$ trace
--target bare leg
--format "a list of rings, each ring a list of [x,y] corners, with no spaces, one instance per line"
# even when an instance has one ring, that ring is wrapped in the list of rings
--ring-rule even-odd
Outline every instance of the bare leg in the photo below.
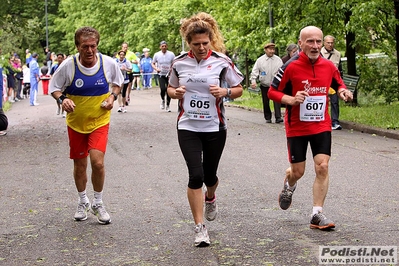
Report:
[[[191,210],[194,220],[195,224],[201,223],[202,225],[203,221],[203,210],[204,198],[202,190],[202,188],[196,189],[192,189],[188,188],[187,191],[187,195]]]
[[[327,194],[329,183],[328,165],[330,157],[330,156],[323,154],[319,154],[314,157],[315,170],[316,176],[313,186],[313,206],[318,206],[323,207],[325,199]]]
[[[105,177],[104,158],[104,153],[98,150],[93,149],[89,151],[90,155],[90,159],[92,170],[92,175],[91,177],[94,191],[99,192],[103,191]]]
[[[83,158],[81,159],[74,159],[74,171],[73,173],[75,181],[75,184],[78,192],[81,192],[85,190],[86,189],[87,179],[87,175],[86,171],[87,167],[87,158]]]

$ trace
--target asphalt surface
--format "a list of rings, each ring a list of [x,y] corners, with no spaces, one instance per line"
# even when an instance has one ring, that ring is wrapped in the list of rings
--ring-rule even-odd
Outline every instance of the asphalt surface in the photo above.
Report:
[[[38,95],[39,106],[31,107],[27,100],[14,104],[7,113],[10,123],[7,136],[0,137],[0,198],[0,265],[253,265],[318,265],[319,246],[331,245],[342,246],[398,246],[398,224],[399,181],[397,171],[399,163],[399,140],[384,136],[383,132],[363,133],[345,124],[343,130],[333,132],[332,156],[330,162],[330,186],[323,212],[336,223],[336,229],[329,232],[309,229],[309,223],[312,203],[313,164],[309,150],[306,171],[294,194],[292,206],[285,212],[278,207],[277,197],[282,188],[284,171],[288,166],[284,126],[280,124],[265,124],[261,113],[234,107],[227,107],[228,136],[218,173],[220,184],[217,191],[219,214],[215,221],[207,223],[212,244],[206,248],[195,248],[192,217],[186,196],[187,170],[177,142],[176,125],[177,102],[172,100],[172,113],[160,110],[159,88],[143,91],[132,91],[132,99],[127,113],[122,114],[113,109],[106,161],[106,181],[104,193],[104,202],[112,218],[111,225],[99,225],[93,215],[83,222],[74,222],[73,217],[77,201],[77,195],[72,175],[73,164],[68,155],[69,149],[64,118],[56,115],[56,103],[50,96]],[[87,192],[92,199],[92,187],[89,181]]]

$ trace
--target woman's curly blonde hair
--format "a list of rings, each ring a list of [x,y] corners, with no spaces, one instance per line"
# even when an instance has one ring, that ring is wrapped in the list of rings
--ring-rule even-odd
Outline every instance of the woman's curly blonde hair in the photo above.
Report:
[[[211,49],[215,51],[224,53],[226,51],[223,37],[220,31],[217,23],[215,19],[209,14],[204,12],[201,12],[187,19],[184,19],[181,25],[180,29],[180,33],[187,43],[190,44],[192,40],[193,35],[200,34],[208,34],[211,44]]]

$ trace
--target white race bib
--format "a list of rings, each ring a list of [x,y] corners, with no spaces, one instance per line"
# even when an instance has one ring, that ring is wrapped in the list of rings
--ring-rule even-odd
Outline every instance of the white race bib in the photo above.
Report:
[[[216,98],[209,94],[205,94],[186,92],[184,98],[184,102],[183,107],[186,113],[190,119],[199,120],[212,120],[214,116],[217,116],[216,105]]]
[[[326,101],[326,96],[308,96],[310,97],[306,97],[305,101],[301,104],[300,105],[300,121],[309,122],[324,121],[325,117]]]

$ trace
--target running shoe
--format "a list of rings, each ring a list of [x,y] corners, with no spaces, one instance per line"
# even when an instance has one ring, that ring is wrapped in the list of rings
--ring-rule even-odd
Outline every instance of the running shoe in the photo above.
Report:
[[[74,218],[77,221],[83,221],[87,219],[87,212],[89,211],[90,207],[90,203],[88,202],[86,203],[79,203],[77,207],[77,209],[75,213]]]
[[[211,201],[206,201],[205,199],[205,218],[209,221],[213,221],[217,217],[218,209],[216,202],[216,195],[215,195],[213,200]]]
[[[164,110],[165,108],[165,102],[163,99],[160,105],[160,109]]]
[[[342,128],[343,127],[339,124],[333,124],[332,126],[332,130],[341,130]]]
[[[4,136],[7,135],[7,131],[0,131],[0,136]]]
[[[284,185],[283,189],[279,195],[279,205],[281,209],[285,210],[289,208],[291,204],[292,200],[292,196],[294,191],[295,191],[297,185],[296,183],[293,189],[293,190],[288,189],[287,180],[288,179],[284,179]]]
[[[171,112],[170,107],[168,104],[166,107],[166,111],[169,112]]]
[[[195,246],[198,247],[206,247],[210,245],[210,241],[208,233],[206,228],[204,224],[199,223],[199,224],[196,225],[194,229],[195,233]]]
[[[122,113],[126,113],[127,111],[126,107],[123,107],[122,109]]]
[[[122,112],[122,107],[119,107],[117,111],[120,112]]]
[[[326,230],[335,228],[335,226],[334,222],[326,217],[322,212],[318,212],[318,213],[313,215],[310,222],[310,227],[311,229],[315,229]]]
[[[100,204],[92,205],[91,208],[91,212],[95,215],[97,216],[98,223],[103,224],[107,224],[111,223],[111,219],[110,216],[105,209],[103,203],[98,203]]]

